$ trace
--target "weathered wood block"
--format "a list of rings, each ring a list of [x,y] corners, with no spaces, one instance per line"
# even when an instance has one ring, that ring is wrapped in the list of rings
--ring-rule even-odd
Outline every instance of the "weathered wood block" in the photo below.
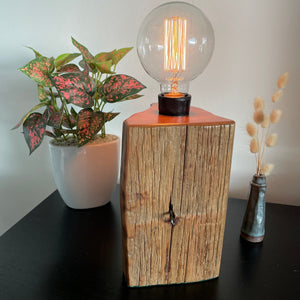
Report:
[[[218,277],[220,268],[227,205],[235,122],[216,116],[200,109],[192,107],[189,117],[174,117],[158,115],[157,105],[153,105],[150,109],[132,116],[123,123],[123,134],[121,180],[121,206],[123,249],[123,270],[129,286],[144,286],[165,284],[195,282]]]

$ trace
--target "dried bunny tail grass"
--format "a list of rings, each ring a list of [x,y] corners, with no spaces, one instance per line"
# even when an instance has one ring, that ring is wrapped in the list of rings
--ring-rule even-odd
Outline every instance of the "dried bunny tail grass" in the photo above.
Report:
[[[258,153],[259,149],[258,142],[257,138],[253,138],[250,142],[250,152],[253,153]]]
[[[282,90],[279,90],[275,92],[272,97],[272,102],[275,103],[281,98],[283,93]]]
[[[260,97],[256,97],[254,101],[254,109],[257,110],[263,110],[265,106],[265,104],[264,100]]]
[[[263,122],[264,118],[264,114],[262,110],[256,110],[253,115],[253,119],[255,123],[260,124]]]
[[[275,123],[274,124],[279,122],[281,118],[282,114],[282,111],[279,109],[275,110],[274,109],[271,113],[270,118],[271,123]]]
[[[270,175],[274,167],[274,164],[266,164],[262,166],[260,170],[260,173],[264,174],[266,176]]]
[[[280,76],[277,82],[277,87],[280,88],[284,88],[286,86],[289,76],[288,72],[286,72]]]
[[[269,115],[264,114],[264,118],[262,123],[261,124],[262,128],[267,128],[268,127],[270,123],[270,119]]]
[[[257,130],[256,126],[252,123],[248,123],[246,129],[250,137],[253,137],[257,135]]]
[[[278,139],[278,135],[276,133],[272,133],[266,140],[266,146],[270,147],[276,145]]]

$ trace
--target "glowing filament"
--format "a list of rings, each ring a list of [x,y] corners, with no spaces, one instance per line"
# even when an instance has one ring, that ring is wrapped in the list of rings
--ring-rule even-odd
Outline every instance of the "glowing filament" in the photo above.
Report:
[[[174,72],[172,73],[177,73],[186,69],[186,42],[187,20],[180,17],[173,17],[169,19],[165,19],[164,24],[164,70]]]

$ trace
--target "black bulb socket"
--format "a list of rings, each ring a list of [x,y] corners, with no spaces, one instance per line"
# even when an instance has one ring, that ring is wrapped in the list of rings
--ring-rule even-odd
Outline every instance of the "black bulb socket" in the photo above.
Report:
[[[163,115],[174,116],[185,116],[189,115],[190,109],[191,95],[187,93],[186,94],[182,94],[182,96],[176,97],[168,97],[168,93],[162,93],[157,96],[159,97],[158,98],[159,114]]]

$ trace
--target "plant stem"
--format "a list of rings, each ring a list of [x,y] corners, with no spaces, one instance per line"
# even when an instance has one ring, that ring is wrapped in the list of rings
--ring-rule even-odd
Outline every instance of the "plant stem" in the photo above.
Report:
[[[257,171],[257,175],[259,175],[260,168],[261,164],[261,149],[263,134],[261,132],[259,125],[257,125],[257,129],[258,133],[257,133],[258,149],[258,154]]]
[[[98,82],[102,83],[101,82],[102,73],[98,71],[95,75],[93,73],[93,79],[95,83],[96,87],[96,89],[95,93],[93,97],[94,97],[94,111],[99,111],[100,109],[99,99],[97,99],[98,97]]]
[[[51,87],[49,87],[51,98],[52,106],[54,107],[55,111],[59,111],[59,108],[57,106],[56,99],[54,95]]]
[[[262,152],[261,161],[263,161],[263,159],[266,147],[266,143],[264,143],[263,151]],[[265,136],[265,142],[269,134],[270,130],[270,127],[271,123],[270,125],[269,123],[267,132]]]
[[[60,123],[60,128],[62,127],[63,117],[65,116],[69,126],[72,131],[72,135],[76,138],[77,138],[77,136],[76,132],[73,131],[73,126],[70,118],[70,114],[68,110],[67,105],[65,98],[62,97],[60,93],[58,93],[63,106],[63,112],[64,110],[63,116]],[[66,138],[64,133],[63,135],[65,139],[67,138],[69,134],[67,132],[67,134]]]
[[[259,162],[260,158],[259,147],[259,127],[257,123],[257,133],[255,137],[257,141],[258,147],[258,151],[259,152],[255,153],[256,163],[256,173],[258,176],[259,170]]]
[[[105,103],[101,98],[100,109],[100,110],[102,113],[105,105],[106,105],[106,101]],[[102,106],[101,107],[101,105],[102,105]]]
[[[105,124],[104,124],[101,130],[101,138],[105,138],[106,137]]]

